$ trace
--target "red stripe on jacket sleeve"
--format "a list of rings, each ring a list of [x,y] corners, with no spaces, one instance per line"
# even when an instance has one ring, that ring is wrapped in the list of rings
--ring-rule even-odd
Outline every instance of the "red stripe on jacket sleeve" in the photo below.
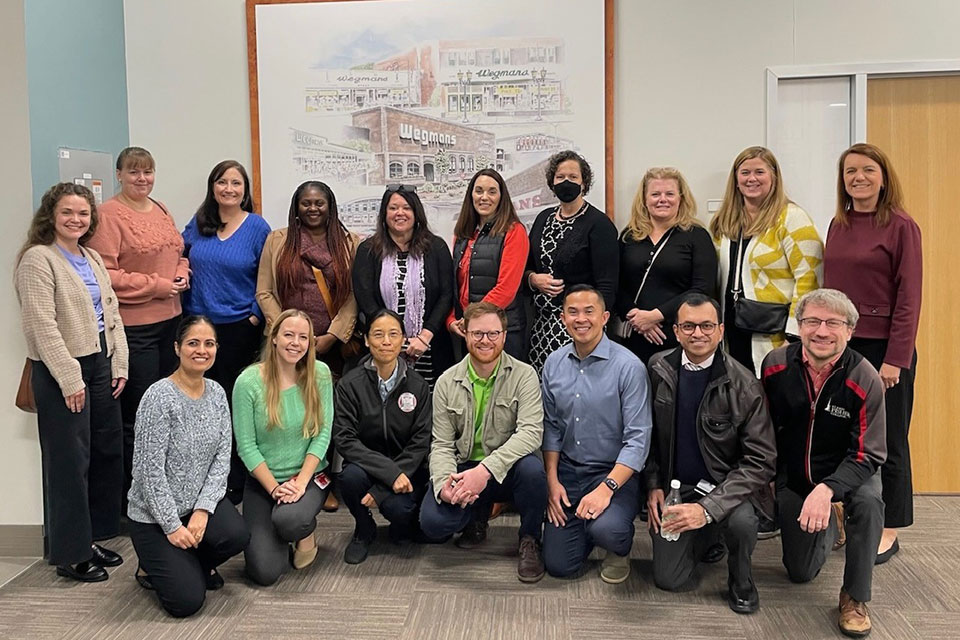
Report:
[[[855,382],[849,378],[845,380],[847,386],[862,400],[861,408],[859,413],[860,427],[858,441],[858,446],[857,461],[861,462],[865,459],[864,441],[867,428],[866,397],[866,391]]]
[[[768,377],[786,369],[788,365],[784,364],[777,364],[768,367],[762,371],[762,378],[764,379]]]

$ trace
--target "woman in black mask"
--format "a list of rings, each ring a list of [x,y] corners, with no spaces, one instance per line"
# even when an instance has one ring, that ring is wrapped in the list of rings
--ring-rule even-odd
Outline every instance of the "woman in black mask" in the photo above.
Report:
[[[530,247],[525,280],[533,293],[534,323],[531,331],[529,361],[539,373],[547,356],[571,340],[560,318],[563,291],[574,284],[590,284],[602,294],[607,309],[613,309],[618,282],[619,264],[616,227],[604,213],[583,199],[592,185],[592,169],[584,158],[571,149],[555,153],[549,160],[546,169],[546,182],[561,203],[540,211],[530,231]]]

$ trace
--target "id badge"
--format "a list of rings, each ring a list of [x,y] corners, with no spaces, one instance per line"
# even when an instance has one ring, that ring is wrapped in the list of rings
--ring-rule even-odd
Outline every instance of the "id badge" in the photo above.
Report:
[[[701,479],[694,488],[695,492],[701,496],[706,496],[716,488],[716,485],[706,480]]]
[[[330,484],[330,479],[324,470],[314,475],[313,480],[318,487],[322,490],[327,488]]]

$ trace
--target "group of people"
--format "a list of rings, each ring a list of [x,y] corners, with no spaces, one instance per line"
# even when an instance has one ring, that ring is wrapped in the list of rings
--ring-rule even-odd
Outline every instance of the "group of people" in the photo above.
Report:
[[[908,432],[913,393],[921,274],[920,230],[904,210],[897,174],[880,148],[860,143],[843,152],[838,165],[837,210],[824,244],[806,212],[787,198],[777,160],[765,147],[749,147],[733,161],[722,206],[707,230],[699,224],[690,187],[676,168],[653,168],[644,175],[623,232],[585,198],[594,177],[586,159],[569,150],[548,160],[545,178],[560,204],[541,211],[528,234],[516,215],[504,178],[489,168],[470,179],[451,245],[431,232],[415,186],[387,185],[373,235],[363,240],[340,223],[334,192],[324,182],[306,181],[292,194],[287,228],[273,231],[253,210],[248,175],[240,163],[225,160],[211,170],[204,201],[181,234],[163,204],[151,198],[155,166],[147,150],[131,146],[117,157],[118,195],[98,207],[87,188],[62,182],[45,193],[17,261],[16,281],[38,410],[50,559],[60,575],[84,581],[105,580],[123,558],[97,543],[118,535],[123,511],[140,563],[136,578],[175,616],[189,615],[201,608],[206,590],[222,586],[218,565],[242,551],[250,580],[271,585],[289,567],[306,568],[317,557],[316,515],[341,499],[357,522],[343,560],[363,563],[376,536],[374,507],[388,520],[391,541],[440,542],[460,533],[456,545],[468,549],[484,542],[493,503],[511,503],[520,514],[518,578],[577,575],[594,546],[605,550],[599,575],[609,583],[627,579],[636,514],[645,511],[653,542],[655,584],[666,589],[691,588],[699,561],[716,561],[729,551],[729,606],[745,614],[760,606],[749,563],[760,528],[780,528],[788,574],[794,581],[814,578],[832,545],[846,540],[848,561],[841,598],[840,628],[854,636],[869,631],[870,568],[897,553],[896,529],[912,523]],[[677,485],[682,503],[666,506],[671,485]]]

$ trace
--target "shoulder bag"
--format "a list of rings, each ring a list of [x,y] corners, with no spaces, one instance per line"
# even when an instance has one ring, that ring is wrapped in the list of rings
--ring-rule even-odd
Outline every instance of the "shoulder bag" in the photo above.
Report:
[[[790,304],[762,302],[746,298],[743,293],[742,284],[742,265],[744,250],[743,236],[741,231],[738,248],[734,287],[732,291],[734,302],[734,325],[740,329],[754,333],[771,335],[785,332],[787,320],[789,315]]]
[[[609,330],[612,337],[621,340],[625,340],[630,337],[633,331],[633,327],[629,321],[621,319],[618,314],[614,313],[609,323]],[[653,255],[650,259],[640,284],[633,299],[633,306],[636,307],[639,296],[656,259],[661,251],[666,245],[673,232],[675,227],[671,227],[664,238],[662,239]]]

